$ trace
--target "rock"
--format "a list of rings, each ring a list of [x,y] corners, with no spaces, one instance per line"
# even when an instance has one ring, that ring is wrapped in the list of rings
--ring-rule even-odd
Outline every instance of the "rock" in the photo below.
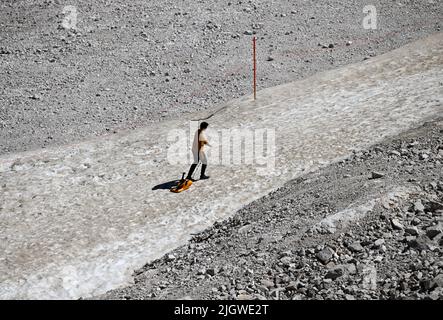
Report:
[[[346,46],[350,46],[352,43],[352,41],[347,41],[346,44]]]
[[[292,259],[290,258],[292,257],[286,256],[284,257],[283,257],[280,259],[280,263],[281,261],[284,265],[288,265],[290,264]]]
[[[269,288],[273,288],[274,286],[274,282],[267,280],[263,280],[262,279],[261,284],[264,286],[269,289]]]
[[[385,240],[383,239],[379,239],[374,242],[374,247],[377,248],[381,247],[385,242]]]
[[[443,296],[443,288],[439,287],[432,291],[430,295],[429,294],[429,299],[434,300],[438,300],[442,298]]]
[[[316,256],[318,260],[320,260],[323,264],[327,264],[332,258],[334,254],[334,251],[329,247],[325,247],[324,249],[318,252]]]
[[[252,275],[254,272],[252,269],[248,268],[246,269],[244,274],[247,275]]]
[[[279,299],[280,293],[282,290],[282,288],[279,288],[275,289],[270,292],[270,296],[274,297],[278,299]]]
[[[383,178],[384,176],[384,174],[379,172],[371,172],[371,179],[376,179]]]
[[[176,259],[176,258],[173,254],[169,254],[166,256],[166,260],[168,261],[172,261]]]
[[[202,268],[201,269],[197,271],[197,275],[202,275],[206,274],[206,270],[204,267]]]
[[[334,48],[334,43],[333,45],[332,43],[328,45],[328,48]]]
[[[417,227],[407,227],[406,229],[405,227],[405,231],[408,235],[409,234],[413,236],[417,236],[419,235],[419,231]]]
[[[443,210],[443,203],[442,203],[435,201],[428,201],[426,205],[426,210],[431,211],[429,212],[434,212],[438,210]]]
[[[286,286],[286,290],[290,290],[295,291],[298,289],[298,282],[294,281],[292,281]]]
[[[417,200],[414,204],[414,211],[417,212],[423,212],[425,208],[422,203],[421,200]]]
[[[408,285],[406,281],[402,281],[400,284],[400,288],[403,292],[404,291],[408,290]]]
[[[325,277],[326,279],[330,279],[334,280],[340,277],[344,274],[344,267],[342,266],[338,266],[328,271]]]
[[[349,251],[356,252],[360,252],[364,250],[363,246],[359,242],[355,241],[357,242],[354,242],[348,245],[348,248],[351,250]]]
[[[250,30],[247,30],[243,33],[246,35],[253,35],[254,33],[254,32]]]
[[[443,274],[440,274],[435,277],[434,277],[430,283],[430,289],[439,288],[443,288]]]
[[[268,292],[269,290],[266,286],[262,285],[257,285],[257,287],[256,287],[258,291],[263,292]]]
[[[251,224],[247,224],[243,226],[238,229],[238,233],[243,234],[248,233],[252,227],[252,225]]]
[[[290,250],[286,251],[285,251],[281,253],[280,257],[285,257],[290,256],[292,255],[292,251]]]
[[[435,216],[443,217],[443,210],[436,210],[434,213]]]
[[[346,270],[347,273],[352,275],[357,273],[357,269],[355,265],[356,264],[351,263],[350,264],[346,264],[345,266]]]
[[[394,229],[401,230],[405,229],[404,228],[404,227],[400,222],[398,219],[395,218],[391,220],[392,225]]]
[[[237,296],[237,300],[252,300],[253,298],[253,296],[246,294],[240,294]]]
[[[374,258],[374,262],[379,263],[382,261],[383,261],[383,256],[379,255]]]
[[[421,251],[429,249],[428,244],[428,242],[426,238],[422,236],[420,236],[416,238],[407,242],[410,247],[419,251]]]
[[[209,276],[214,276],[217,272],[215,268],[209,268],[206,270],[206,274],[211,275]]]
[[[423,280],[420,281],[420,286],[423,290],[427,291],[431,289],[431,280],[427,279]]]
[[[274,61],[274,57],[270,56],[268,56],[267,61]]]
[[[395,150],[391,150],[389,153],[390,155],[401,156],[401,153]]]
[[[441,228],[438,226],[431,226],[426,229],[426,235],[431,239],[432,239],[437,236],[437,235],[441,233]]]

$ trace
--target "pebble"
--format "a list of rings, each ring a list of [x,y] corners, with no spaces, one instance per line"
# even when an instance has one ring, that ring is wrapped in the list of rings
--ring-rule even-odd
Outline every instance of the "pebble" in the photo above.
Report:
[[[176,259],[174,255],[172,254],[168,254],[166,258],[167,258],[167,261],[172,261]]]
[[[326,264],[333,258],[334,252],[330,247],[325,247],[325,248],[318,252],[316,256],[318,260],[319,260],[324,264]]]
[[[425,208],[421,201],[422,200],[417,200],[414,204],[414,211],[417,212],[423,212]]]
[[[426,229],[426,235],[431,239],[432,239],[441,233],[441,228],[438,226],[431,226]]]
[[[383,239],[379,239],[374,242],[374,247],[378,248],[382,246],[385,242],[385,240]]]
[[[328,271],[325,277],[325,278],[334,280],[342,276],[343,276],[344,272],[344,267],[342,266],[338,266]]]
[[[430,284],[430,288],[432,289],[437,288],[443,288],[443,274],[440,274],[433,278]]]
[[[269,288],[273,288],[274,286],[274,282],[267,280],[263,280],[262,279],[261,284],[264,286],[269,289]]]
[[[364,250],[363,246],[359,243],[361,242],[355,242],[351,243],[348,247],[352,252],[360,252]]]
[[[209,276],[213,276],[217,273],[215,268],[209,268],[206,270],[206,274],[211,275]]]
[[[400,222],[398,219],[395,218],[391,220],[392,225],[394,229],[401,230],[405,229],[404,228],[404,227]]]
[[[371,179],[376,179],[383,178],[384,176],[384,174],[379,172],[371,172]]]
[[[406,229],[405,227],[405,232],[413,236],[415,236],[419,235],[419,231],[417,227],[407,227]]]

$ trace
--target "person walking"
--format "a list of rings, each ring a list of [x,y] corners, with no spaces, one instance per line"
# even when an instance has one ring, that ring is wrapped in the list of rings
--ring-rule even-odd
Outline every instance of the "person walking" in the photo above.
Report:
[[[205,174],[207,167],[207,158],[205,152],[205,146],[211,146],[208,141],[208,140],[205,134],[205,130],[207,129],[209,124],[206,122],[202,122],[199,128],[196,132],[194,138],[192,149],[194,160],[192,164],[188,173],[187,178],[188,179],[192,180],[192,176],[200,160],[202,164],[200,180],[209,179],[209,176],[206,176]]]

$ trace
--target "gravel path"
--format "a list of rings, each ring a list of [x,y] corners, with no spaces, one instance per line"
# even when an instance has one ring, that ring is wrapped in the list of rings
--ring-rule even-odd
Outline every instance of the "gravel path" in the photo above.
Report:
[[[287,183],[284,187],[248,205],[224,222],[216,224],[202,233],[196,234],[188,244],[149,264],[136,272],[134,285],[109,292],[97,298],[114,299],[345,299],[443,299],[443,118],[374,146],[368,150],[356,152],[353,156],[330,166]]]
[[[274,1],[140,1],[69,1],[78,11],[78,22],[75,30],[68,30],[60,26],[67,15],[62,13],[65,4],[58,0],[8,0],[0,3],[0,135],[0,154],[74,142],[93,136],[144,126],[148,123],[177,116],[186,112],[209,108],[250,92],[250,49],[252,33],[258,37],[259,87],[264,88],[303,78],[317,72],[356,62],[391,50],[440,30],[443,13],[443,3],[439,1],[399,1],[385,0],[371,1],[378,11],[378,29],[366,30],[362,27],[364,1]]]

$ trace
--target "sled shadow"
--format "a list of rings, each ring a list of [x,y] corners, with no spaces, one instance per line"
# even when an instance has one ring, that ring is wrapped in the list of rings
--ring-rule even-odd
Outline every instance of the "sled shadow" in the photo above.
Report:
[[[161,190],[170,189],[172,187],[177,185],[179,181],[180,180],[173,180],[168,182],[167,182],[157,185],[152,188],[152,190]]]

